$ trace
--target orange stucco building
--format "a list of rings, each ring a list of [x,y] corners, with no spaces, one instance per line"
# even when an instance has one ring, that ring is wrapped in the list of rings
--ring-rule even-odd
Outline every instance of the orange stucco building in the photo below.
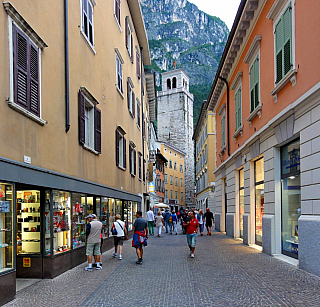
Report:
[[[216,75],[208,99],[208,109],[216,113],[216,152],[214,157],[216,165],[216,207],[215,211],[216,229],[224,231],[231,237],[241,237],[244,243],[261,245],[263,252],[272,255],[280,254],[296,261],[299,267],[320,276],[320,265],[315,263],[314,255],[320,256],[320,250],[316,241],[320,234],[320,201],[319,184],[320,164],[317,159],[320,149],[319,126],[320,112],[320,60],[317,55],[320,44],[320,30],[318,26],[320,3],[311,1],[274,0],[248,1],[243,0],[240,5]]]

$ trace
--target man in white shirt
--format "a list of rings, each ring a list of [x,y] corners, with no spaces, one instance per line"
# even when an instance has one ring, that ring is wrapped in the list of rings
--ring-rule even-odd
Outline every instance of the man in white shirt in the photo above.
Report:
[[[119,260],[122,260],[122,249],[124,240],[127,239],[127,231],[126,227],[125,222],[121,221],[121,217],[118,213],[115,217],[115,221],[113,224],[112,229],[116,229],[117,234],[113,234],[114,238],[114,244],[115,250],[113,253],[113,257],[115,258],[118,256],[117,251],[119,254]],[[119,246],[119,251],[118,249]]]
[[[146,217],[147,223],[148,225],[149,235],[154,235],[154,222],[155,218],[154,217],[153,209],[151,206],[148,212],[147,210]]]

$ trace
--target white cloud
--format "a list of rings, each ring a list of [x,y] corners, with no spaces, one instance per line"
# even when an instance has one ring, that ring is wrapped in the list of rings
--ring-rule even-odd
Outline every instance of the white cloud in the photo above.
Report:
[[[189,2],[193,3],[198,6],[198,8],[208,14],[219,17],[220,19],[226,23],[229,29],[230,30],[232,26],[241,0],[189,0]]]

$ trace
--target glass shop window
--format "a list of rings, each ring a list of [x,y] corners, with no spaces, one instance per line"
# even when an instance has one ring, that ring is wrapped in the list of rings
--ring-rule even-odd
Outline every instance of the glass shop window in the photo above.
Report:
[[[86,209],[86,195],[82,194],[73,193],[72,196],[72,212],[73,216],[72,229],[72,245],[73,249],[81,247],[85,245],[86,243],[86,218],[87,214]]]

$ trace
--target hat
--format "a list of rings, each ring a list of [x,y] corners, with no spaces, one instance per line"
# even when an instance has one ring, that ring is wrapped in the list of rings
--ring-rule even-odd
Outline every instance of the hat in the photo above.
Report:
[[[85,218],[95,218],[95,215],[94,214],[90,214]]]

